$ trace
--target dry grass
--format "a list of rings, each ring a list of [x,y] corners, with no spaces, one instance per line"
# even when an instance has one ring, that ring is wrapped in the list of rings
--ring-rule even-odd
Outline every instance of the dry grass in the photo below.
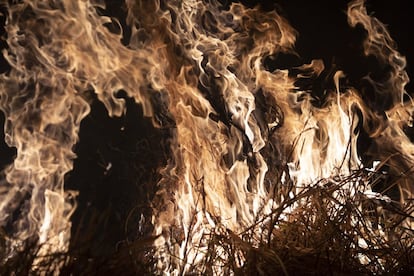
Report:
[[[380,274],[395,275],[414,272],[414,231],[406,228],[406,224],[413,221],[412,212],[412,206],[401,206],[397,203],[380,198],[373,198],[358,192],[352,196],[349,192],[349,185],[361,185],[364,176],[362,170],[339,182],[333,181],[325,181],[324,185],[314,185],[304,189],[293,197],[286,196],[289,191],[285,190],[286,198],[270,215],[261,219],[244,233],[237,234],[221,230],[211,236],[209,242],[209,250],[205,258],[203,275],[214,275],[212,264],[223,263],[221,270],[227,274],[231,271],[238,275],[364,275]],[[229,258],[224,260],[216,253],[224,250]],[[282,215],[286,209],[295,206],[286,217]],[[264,233],[257,238],[259,229]],[[245,260],[240,266],[240,258]],[[199,272],[201,268],[193,268]]]
[[[352,195],[349,191],[350,183],[354,188],[362,184],[366,173],[362,170],[340,181],[325,181],[305,188],[294,196],[287,196],[292,191],[287,188],[280,188],[279,194],[285,195],[276,209],[271,213],[258,219],[256,223],[242,233],[234,233],[220,225],[206,238],[208,248],[207,252],[201,263],[191,267],[189,274],[215,275],[218,270],[227,275],[231,273],[238,275],[368,275],[376,274],[407,275],[414,272],[414,232],[406,227],[407,223],[413,221],[411,204],[403,205],[380,197],[374,198],[358,191]],[[126,239],[110,254],[100,255],[90,246],[97,235],[106,229],[100,228],[108,214],[104,213],[93,214],[81,223],[82,231],[73,238],[74,244],[83,245],[69,250],[64,256],[48,256],[44,258],[41,269],[33,272],[31,267],[37,248],[34,242],[3,264],[0,270],[0,275],[15,275],[38,274],[51,268],[58,260],[64,264],[60,275],[156,275],[153,242],[156,238],[142,232],[133,239]],[[4,244],[5,236],[1,235],[1,240]]]

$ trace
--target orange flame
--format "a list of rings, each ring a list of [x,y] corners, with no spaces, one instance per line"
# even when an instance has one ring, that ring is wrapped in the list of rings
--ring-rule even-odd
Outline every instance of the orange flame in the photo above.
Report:
[[[172,159],[161,171],[163,176],[153,203],[154,235],[160,235],[156,243],[159,270],[176,275],[194,269],[207,251],[206,236],[215,232],[230,231],[237,236],[259,220],[266,220],[282,200],[275,192],[278,186],[294,184],[293,194],[324,179],[341,181],[363,166],[357,144],[358,132],[361,126],[382,150],[377,160],[391,164],[391,169],[404,174],[398,183],[402,204],[407,204],[413,193],[414,146],[402,129],[412,122],[413,105],[404,87],[409,81],[405,70],[406,60],[396,51],[394,43],[383,24],[367,13],[362,0],[352,1],[348,7],[348,20],[351,27],[361,24],[368,33],[364,46],[366,55],[372,55],[391,68],[389,77],[382,86],[371,79],[380,94],[391,100],[386,110],[372,111],[364,102],[356,89],[341,87],[341,79],[346,78],[346,72],[338,71],[334,76],[336,91],[330,91],[323,105],[316,107],[311,94],[297,86],[297,79],[312,78],[324,71],[324,64],[319,59],[295,69],[302,73],[293,76],[286,70],[267,71],[264,66],[265,58],[280,53],[295,53],[294,48],[297,33],[277,11],[266,12],[234,3],[227,8],[216,1],[126,1],[127,24],[132,28],[128,43],[123,43],[122,25],[115,19],[100,15],[98,9],[105,9],[102,1],[40,0],[20,2],[9,6],[6,26],[8,50],[3,53],[11,67],[11,71],[0,76],[0,107],[6,118],[5,131],[7,144],[17,149],[16,159],[6,170],[6,182],[2,184],[0,198],[0,226],[8,224],[14,211],[23,208],[14,226],[9,246],[10,257],[21,242],[34,238],[42,247],[37,256],[67,251],[70,235],[70,218],[76,206],[74,199],[76,192],[64,190],[64,175],[73,168],[74,146],[77,142],[80,123],[90,110],[86,94],[92,90],[104,104],[110,116],[121,116],[125,111],[124,101],[115,95],[121,89],[143,107],[144,115],[152,118],[154,125],[164,127],[156,111],[156,104],[167,106],[167,115],[173,119]],[[372,192],[370,185],[361,180],[357,190],[350,184],[342,187],[351,194]],[[258,244],[262,235],[271,235],[265,227],[258,226],[254,233]],[[153,94],[159,95],[159,102],[154,104]],[[112,26],[120,32],[111,32],[107,26]],[[414,229],[412,222],[407,221],[407,227]],[[244,257],[239,255],[241,266]]]

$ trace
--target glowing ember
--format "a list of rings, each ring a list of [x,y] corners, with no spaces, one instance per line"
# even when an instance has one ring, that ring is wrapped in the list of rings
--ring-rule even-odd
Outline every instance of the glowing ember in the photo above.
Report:
[[[46,258],[69,253],[71,217],[76,208],[76,191],[64,189],[65,175],[72,170],[81,121],[91,112],[90,92],[95,93],[111,117],[120,117],[127,111],[125,99],[118,95],[120,90],[142,107],[144,116],[150,117],[155,128],[169,128],[171,151],[167,165],[159,169],[161,177],[151,203],[152,215],[137,214],[137,228],[141,232],[146,222],[151,221],[155,264],[153,270],[178,276],[188,273],[233,274],[249,264],[249,251],[266,250],[268,256],[283,263],[273,251],[265,249],[280,237],[287,225],[304,219],[315,222],[324,214],[323,223],[327,224],[348,210],[352,213],[346,220],[351,226],[345,233],[358,237],[350,242],[349,250],[377,249],[369,235],[377,235],[379,243],[395,239],[382,221],[361,223],[367,202],[376,201],[386,205],[394,204],[407,215],[401,221],[406,239],[414,229],[412,213],[414,145],[403,130],[412,124],[413,105],[405,87],[409,80],[405,68],[406,63],[384,25],[365,10],[364,1],[356,0],[349,3],[347,12],[349,26],[364,27],[367,35],[363,45],[365,55],[374,57],[389,70],[387,77],[379,81],[369,76],[365,78],[388,103],[382,108],[372,105],[361,92],[347,83],[347,72],[339,70],[332,74],[333,88],[324,92],[324,98],[317,98],[300,83],[313,81],[326,71],[324,62],[318,59],[295,68],[270,70],[268,65],[281,54],[295,54],[296,31],[278,12],[246,7],[239,3],[224,5],[218,1],[141,1],[125,0],[125,23],[101,14],[105,9],[104,1],[52,0],[30,0],[11,4],[1,3],[7,7],[6,38],[8,49],[2,53],[12,69],[0,76],[0,108],[5,116],[5,142],[18,150],[14,162],[5,169],[0,188],[0,226],[8,230],[3,264],[16,257],[29,243],[38,247],[31,268],[32,272],[42,272]],[[379,273],[387,264],[382,256],[373,257],[362,252],[355,255],[356,261]],[[380,150],[370,162],[364,162],[362,155],[367,152],[358,145],[359,132],[363,132]],[[382,192],[375,188],[382,173],[402,176]],[[47,266],[57,274],[65,265],[64,258],[56,258]],[[400,203],[392,201],[387,191],[398,186]],[[115,166],[110,159],[103,163],[104,175],[110,175]],[[315,201],[320,203],[321,210],[313,210]],[[213,242],[225,237],[232,242]],[[324,194],[331,199],[318,201]],[[229,252],[229,243],[237,248]],[[226,265],[233,259],[235,266]]]

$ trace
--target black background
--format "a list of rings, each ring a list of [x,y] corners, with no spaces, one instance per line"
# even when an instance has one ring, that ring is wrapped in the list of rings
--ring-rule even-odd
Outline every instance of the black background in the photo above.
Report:
[[[91,112],[81,124],[80,141],[74,149],[78,157],[74,163],[74,170],[66,176],[66,189],[75,189],[80,191],[79,206],[73,218],[75,232],[85,226],[80,222],[83,218],[95,223],[97,228],[106,229],[96,236],[96,250],[110,251],[116,243],[127,235],[134,235],[134,225],[140,213],[149,211],[146,206],[155,190],[154,184],[159,176],[155,171],[166,163],[168,156],[168,130],[155,129],[147,118],[143,118],[140,107],[128,100],[126,115],[120,118],[109,118],[102,104],[95,100]],[[299,34],[296,47],[300,57],[286,56],[279,56],[272,66],[279,68],[287,68],[309,62],[316,58],[323,59],[327,69],[326,73],[312,85],[313,92],[317,94],[333,84],[329,77],[334,70],[342,70],[347,74],[350,84],[356,87],[364,85],[358,81],[369,72],[378,70],[378,64],[362,55],[362,43],[365,32],[359,28],[353,29],[347,25],[346,11],[347,1],[337,0],[316,1],[282,0],[280,1],[240,1],[249,6],[261,4],[263,9],[277,8],[289,21]],[[407,69],[410,79],[414,77],[414,43],[411,39],[412,17],[413,13],[408,0],[378,1],[367,1],[367,10],[387,25],[391,35],[397,43],[398,49],[407,59]],[[4,143],[4,133],[0,131],[0,169],[12,162],[15,151]],[[108,14],[119,12],[119,5],[117,1],[108,1]],[[137,211],[132,215],[131,228],[125,228],[125,222],[132,209]],[[7,71],[7,64],[2,57],[0,64],[2,72]],[[413,84],[409,83],[406,88],[410,95],[413,90]],[[0,111],[0,126],[4,125],[4,116]],[[2,42],[1,46],[5,47],[6,43]],[[3,16],[0,23],[4,24]],[[107,170],[109,163],[112,167]]]

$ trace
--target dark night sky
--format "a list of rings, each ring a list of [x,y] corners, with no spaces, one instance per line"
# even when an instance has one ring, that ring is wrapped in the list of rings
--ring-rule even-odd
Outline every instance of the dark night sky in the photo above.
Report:
[[[347,24],[345,10],[348,1],[340,0],[331,1],[327,0],[308,1],[292,0],[281,0],[277,1],[269,0],[262,1],[240,1],[251,6],[260,3],[266,10],[279,5],[282,12],[288,19],[291,24],[299,33],[296,45],[296,50],[301,55],[300,59],[289,56],[278,56],[276,67],[288,67],[309,62],[315,58],[323,59],[327,68],[344,70],[351,79],[358,80],[367,72],[375,70],[375,63],[370,63],[368,59],[361,54],[363,31],[350,28]],[[407,59],[407,69],[410,79],[414,79],[414,42],[411,38],[412,33],[410,29],[413,24],[412,10],[407,0],[375,1],[367,1],[367,9],[388,26],[391,35],[397,43],[398,49]],[[3,133],[0,133],[0,151],[2,155],[0,162],[0,168],[12,161],[13,150],[9,149],[3,142]],[[7,70],[7,64],[1,56],[0,61],[0,73]],[[410,82],[406,87],[408,92],[413,91],[414,84]],[[110,6],[116,7],[116,1],[108,0]],[[4,25],[4,17],[0,17],[0,25]],[[4,47],[5,43],[1,40],[0,47]],[[0,124],[4,119],[1,113]],[[5,32],[1,26],[0,33]],[[328,84],[315,84],[319,86]]]
[[[167,145],[163,142],[166,132],[152,128],[150,121],[142,117],[140,107],[129,102],[126,116],[119,118],[109,118],[102,104],[96,102],[92,107],[91,113],[82,123],[80,134],[80,141],[75,150],[79,157],[74,164],[75,168],[67,177],[67,187],[80,190],[80,210],[92,207],[101,212],[109,212],[108,222],[97,222],[98,226],[109,223],[115,226],[101,237],[102,241],[111,238],[115,243],[123,235],[123,222],[131,209],[153,192],[154,187],[148,185],[146,180],[151,179],[150,183],[156,181],[156,169],[164,164]],[[322,58],[328,70],[342,69],[358,87],[358,79],[371,70],[375,70],[375,64],[361,54],[363,31],[348,27],[345,13],[347,1],[337,0],[314,1],[282,0],[280,1],[262,1],[265,8],[271,8],[275,2],[279,5],[291,24],[299,33],[296,48],[301,57],[281,56],[274,66],[287,68],[292,66],[310,62],[313,58]],[[414,79],[414,42],[410,39],[412,25],[412,9],[408,8],[409,0],[378,1],[370,0],[367,5],[369,11],[374,13],[382,22],[388,25],[391,35],[395,40],[401,53],[407,57],[407,68],[410,78]],[[13,160],[14,150],[7,147],[4,141],[3,131],[0,135],[0,169]],[[320,90],[332,84],[321,79],[315,85],[314,90]],[[83,214],[79,210],[73,219],[79,220]],[[5,61],[0,59],[1,72],[5,70]],[[111,169],[106,173],[105,168],[109,163],[113,164]],[[0,127],[4,122],[4,115],[0,115]],[[414,90],[410,83],[407,87],[409,92]],[[241,1],[251,3],[260,1]]]

